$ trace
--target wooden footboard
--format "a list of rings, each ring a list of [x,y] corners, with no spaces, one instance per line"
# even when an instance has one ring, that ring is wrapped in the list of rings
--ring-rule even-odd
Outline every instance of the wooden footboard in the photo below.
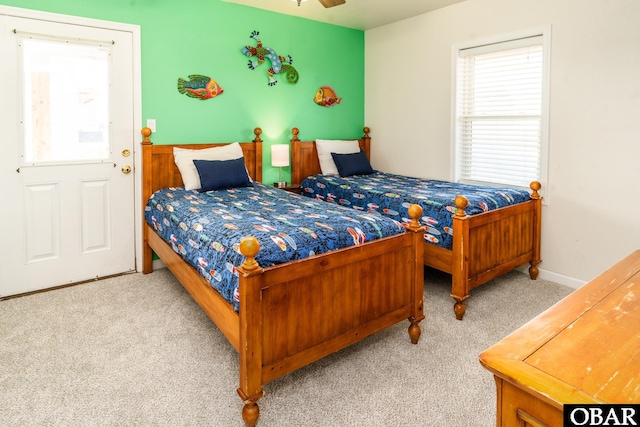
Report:
[[[458,196],[455,201],[458,210],[453,218],[453,247],[450,253],[451,258],[452,290],[451,296],[456,300],[454,311],[458,320],[462,319],[466,310],[464,302],[469,296],[469,291],[526,263],[530,264],[529,272],[532,279],[536,280],[538,273],[537,266],[540,262],[541,210],[541,198],[538,192],[541,187],[539,182],[531,182],[532,193],[530,201],[471,216],[467,216],[464,210],[469,203],[464,196]],[[429,265],[430,249],[433,245],[426,244],[425,255],[425,264]]]
[[[240,298],[240,385],[238,392],[245,403],[243,415],[246,425],[254,425],[259,413],[256,402],[263,394],[262,385],[346,347],[405,319],[410,319],[409,334],[412,343],[417,343],[420,336],[419,322],[424,318],[423,303],[422,229],[415,229],[404,234],[306,259],[264,269],[260,268],[253,259],[259,245],[254,238],[244,239],[241,248],[248,261],[241,267]]]

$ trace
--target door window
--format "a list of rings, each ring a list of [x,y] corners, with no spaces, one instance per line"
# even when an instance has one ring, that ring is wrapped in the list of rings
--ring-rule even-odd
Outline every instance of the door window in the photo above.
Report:
[[[109,114],[109,94],[110,46],[97,45],[71,41],[23,36],[19,42],[22,55],[21,68],[23,87],[23,138],[22,165],[110,161]]]

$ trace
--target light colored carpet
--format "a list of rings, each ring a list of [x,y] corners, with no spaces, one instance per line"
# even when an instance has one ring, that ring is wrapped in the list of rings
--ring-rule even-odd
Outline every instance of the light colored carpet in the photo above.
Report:
[[[166,268],[149,275],[133,274],[0,302],[0,426],[242,426],[241,412],[242,404],[236,392],[238,385],[238,354]],[[404,322],[265,386],[266,396],[260,400],[260,426],[495,426],[495,385],[492,375],[478,364],[479,353],[570,293],[573,289],[546,281],[532,281],[522,273],[512,272],[472,292],[464,321],[455,320],[450,296],[450,276],[428,269],[425,278],[425,309],[427,318],[421,322],[422,336],[418,345],[410,345],[407,332],[408,322]]]

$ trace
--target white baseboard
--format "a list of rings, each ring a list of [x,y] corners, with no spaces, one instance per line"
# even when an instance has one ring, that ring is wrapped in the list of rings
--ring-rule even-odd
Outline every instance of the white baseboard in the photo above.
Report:
[[[538,278],[545,280],[553,282],[576,289],[580,288],[582,286],[587,282],[563,275],[542,269],[539,269],[539,273]],[[529,265],[525,265],[518,268],[517,270],[522,272],[529,275],[528,271]]]

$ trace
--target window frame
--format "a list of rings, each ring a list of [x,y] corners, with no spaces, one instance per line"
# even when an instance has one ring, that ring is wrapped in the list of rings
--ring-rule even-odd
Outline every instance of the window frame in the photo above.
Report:
[[[458,121],[458,70],[460,58],[460,51],[511,42],[516,40],[534,37],[541,37],[542,51],[542,76],[540,144],[540,175],[539,180],[542,185],[541,193],[545,196],[543,200],[544,204],[548,204],[549,200],[547,189],[549,184],[548,175],[549,140],[549,103],[550,81],[551,36],[551,24],[538,27],[480,39],[470,40],[453,44],[452,49],[452,85],[451,124],[451,163],[450,167],[451,173],[450,179],[455,182],[480,183],[476,181],[464,180],[461,177],[459,128]],[[510,186],[502,184],[482,182],[483,185]],[[504,50],[511,49],[508,45]]]

